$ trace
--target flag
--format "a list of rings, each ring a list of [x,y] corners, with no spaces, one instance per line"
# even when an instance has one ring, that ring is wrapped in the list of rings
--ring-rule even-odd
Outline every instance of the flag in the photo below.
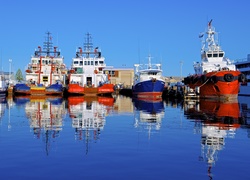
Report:
[[[201,38],[205,35],[203,33],[201,34],[199,34],[199,38]]]
[[[208,24],[209,27],[211,27],[212,19],[211,19]]]

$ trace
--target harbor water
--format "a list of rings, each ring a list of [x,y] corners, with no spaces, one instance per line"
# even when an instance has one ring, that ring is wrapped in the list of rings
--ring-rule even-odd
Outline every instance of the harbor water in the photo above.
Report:
[[[111,180],[124,179],[143,179],[147,180],[186,179],[198,180],[205,179],[216,179],[239,180],[250,179],[248,168],[250,164],[250,130],[250,97],[239,96],[237,101],[229,102],[200,101],[196,100],[191,101],[173,100],[166,99],[158,102],[146,102],[119,95],[113,98],[101,97],[97,98],[71,97],[65,99],[54,97],[31,97],[1,98],[0,107],[0,169],[1,179],[37,179],[107,179]]]

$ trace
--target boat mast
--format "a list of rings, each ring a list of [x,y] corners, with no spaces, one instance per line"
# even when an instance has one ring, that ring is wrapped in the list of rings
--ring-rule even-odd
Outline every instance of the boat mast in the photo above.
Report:
[[[47,57],[51,55],[50,54],[54,53],[54,57],[59,56],[60,56],[60,52],[58,50],[57,52],[57,47],[54,47],[54,51],[53,48],[52,37],[50,32],[46,32],[47,36],[45,37],[45,41],[43,43],[43,49],[42,51],[40,46],[38,46],[38,51],[35,51],[35,56],[42,56],[42,54],[46,54]]]
[[[52,47],[52,43],[53,45],[52,40],[51,33],[49,32],[45,33],[47,34],[47,37],[45,37],[45,41],[43,46],[43,50],[44,49],[47,56],[49,56],[52,51],[51,52]]]
[[[92,38],[90,33],[87,33],[86,36],[84,46],[84,50],[86,54],[86,58],[89,58],[90,54],[91,50],[92,52],[93,47]]]
[[[207,33],[206,31],[207,36],[205,40],[204,42],[203,40],[202,52],[205,51],[218,51],[220,50],[220,46],[218,44],[218,40],[215,40],[214,36],[216,36],[214,35],[218,33],[216,32],[214,27],[212,27],[212,19],[208,22]]]
[[[148,68],[151,69],[151,55],[149,53],[148,60]]]

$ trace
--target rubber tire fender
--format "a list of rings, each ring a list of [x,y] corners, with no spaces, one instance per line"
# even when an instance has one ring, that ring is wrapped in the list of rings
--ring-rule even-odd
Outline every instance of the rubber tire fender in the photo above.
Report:
[[[217,76],[213,75],[212,77],[211,75],[211,80],[213,83],[217,83],[218,81]]]
[[[234,76],[230,73],[228,73],[224,75],[224,80],[227,82],[232,82],[234,80]]]
[[[245,75],[241,73],[240,75],[239,73],[238,80],[240,82],[245,82],[246,80],[246,76]]]

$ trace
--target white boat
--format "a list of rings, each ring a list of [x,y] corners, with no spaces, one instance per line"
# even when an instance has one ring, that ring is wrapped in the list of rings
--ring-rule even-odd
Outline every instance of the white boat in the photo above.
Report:
[[[0,74],[0,97],[5,96],[7,95],[8,87],[7,82],[6,84],[6,80],[3,74]]]
[[[84,52],[82,48],[83,47],[79,47],[76,53],[76,57],[72,61],[71,69],[69,72],[68,84],[67,89],[67,93],[70,95],[86,95],[90,96],[103,95],[111,95],[114,91],[114,85],[110,83],[110,76],[109,72],[105,70],[106,65],[105,62],[105,58],[101,54],[101,52],[97,46],[93,51],[93,47],[91,34],[87,33],[86,38],[84,45]]]
[[[134,82],[132,88],[133,97],[144,100],[147,99],[160,99],[162,98],[162,94],[165,86],[165,81],[162,74],[163,72],[161,68],[162,64],[151,64],[151,57],[149,54],[148,59],[148,64],[134,64],[135,69],[134,76]]]
[[[63,95],[63,92],[66,79],[67,71],[66,66],[64,62],[64,58],[58,50],[56,46],[52,47],[52,37],[50,32],[47,32],[43,48],[39,45],[37,51],[36,49],[34,54],[31,58],[31,60],[27,67],[26,71],[25,82],[18,83],[14,86],[13,91],[14,95]]]
[[[250,55],[249,53],[246,59],[244,59],[236,60],[235,63],[236,67],[239,71],[245,75],[247,81],[245,83],[241,83],[240,88],[239,95],[248,96],[250,96],[250,81],[249,83],[250,79]]]

